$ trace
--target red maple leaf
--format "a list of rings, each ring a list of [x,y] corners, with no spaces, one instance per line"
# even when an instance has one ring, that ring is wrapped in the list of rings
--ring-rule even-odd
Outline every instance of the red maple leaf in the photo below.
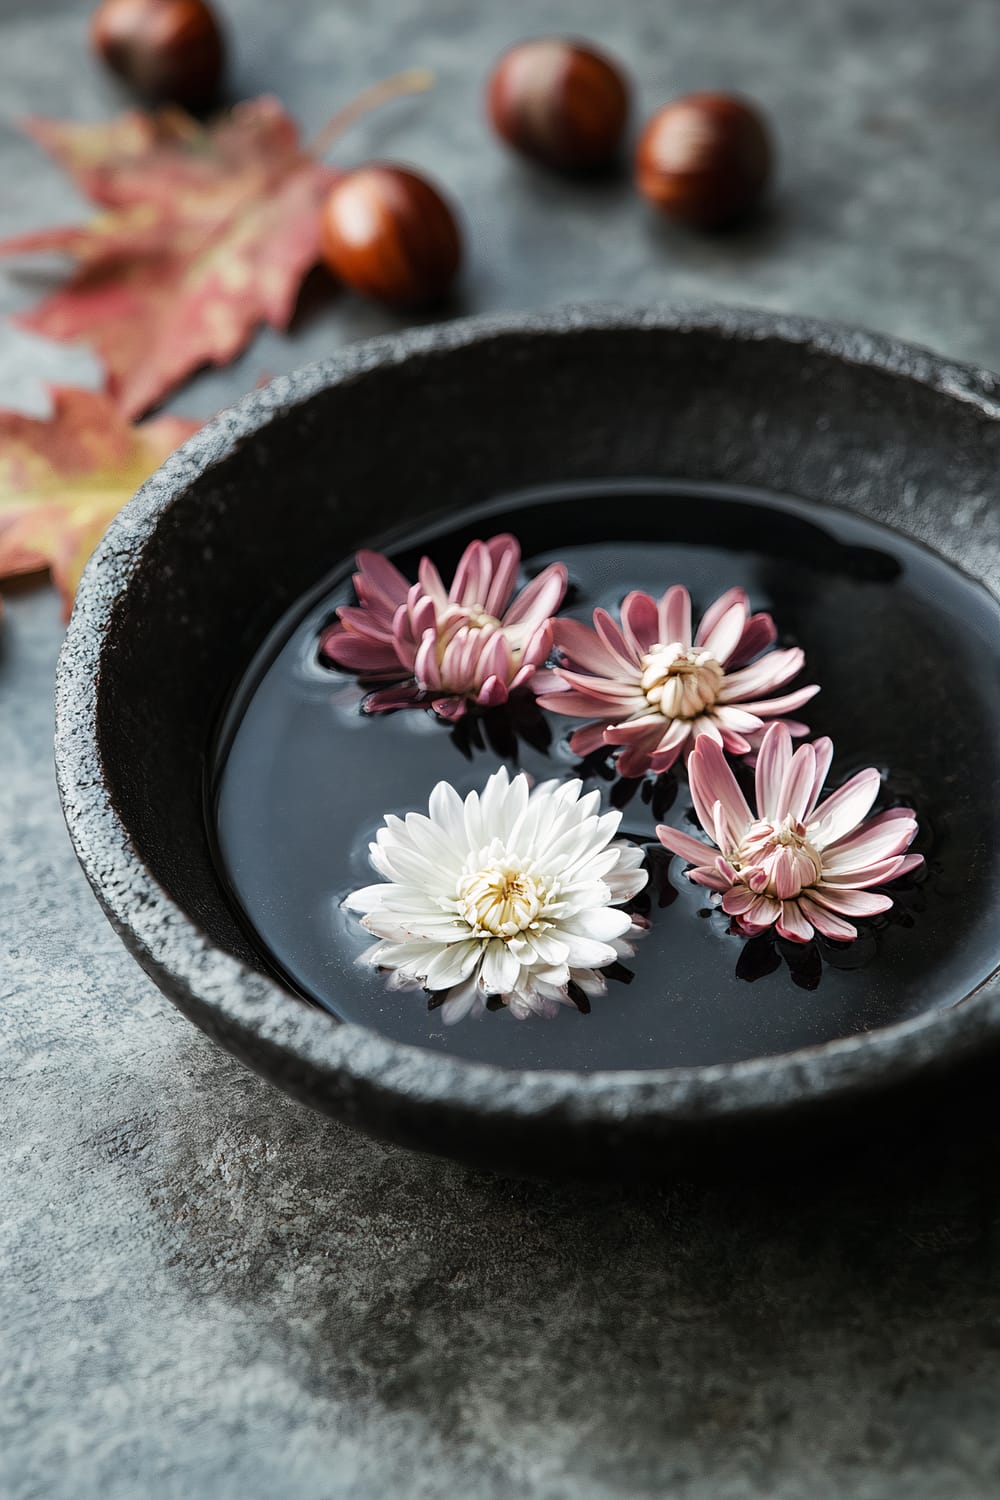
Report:
[[[108,395],[81,389],[58,387],[52,389],[53,416],[46,420],[0,410],[0,578],[49,568],[62,596],[67,617],[82,570],[113,516],[163,460],[201,424],[195,421],[163,416],[131,428]]]
[[[86,341],[105,363],[108,390],[126,416],[136,417],[158,404],[165,394],[204,363],[227,364],[244,348],[260,322],[286,329],[304,276],[320,259],[319,209],[337,173],[319,159],[333,138],[360,113],[394,94],[429,86],[429,75],[418,71],[376,86],[337,116],[308,150],[302,143],[297,126],[276,99],[264,97],[238,105],[222,119],[205,126],[175,108],[152,115],[133,111],[101,125],[78,125],[36,118],[25,128],[75,180],[86,196],[105,211],[85,224],[30,233],[0,242],[0,256],[55,251],[71,255],[79,264],[70,282],[17,321],[24,327],[59,341]]]

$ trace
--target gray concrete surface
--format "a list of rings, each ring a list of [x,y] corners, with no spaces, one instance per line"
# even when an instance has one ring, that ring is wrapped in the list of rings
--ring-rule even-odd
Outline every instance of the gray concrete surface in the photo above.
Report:
[[[770,1190],[677,1187],[630,1195],[499,1182],[373,1144],[286,1101],[188,1027],[126,958],[78,874],[60,819],[50,762],[51,684],[61,625],[49,592],[11,589],[0,637],[0,1494],[13,1500],[277,1500],[367,1500],[371,1497],[678,1497],[682,1500],[977,1500],[1000,1493],[1000,1252],[992,1232],[998,1173],[976,1144],[875,1180],[851,1162],[835,1184],[818,1173]],[[540,25],[535,6],[372,0],[361,6],[311,0],[227,0],[236,44],[235,91],[276,90],[311,129],[367,80],[415,63],[438,69],[438,91],[367,122],[343,146],[344,161],[378,152],[424,163],[461,199],[472,249],[460,310],[525,307],[581,298],[711,297],[857,321],[987,365],[1000,365],[996,311],[1000,25],[993,0],[833,0],[828,4],[555,0],[541,25],[600,37],[634,64],[643,109],[687,87],[737,85],[768,104],[783,148],[780,194],[757,227],[711,241],[654,226],[623,184],[572,187],[512,164],[488,139],[480,119],[480,77],[503,43]],[[65,220],[77,211],[73,192],[7,125],[26,110],[98,118],[115,99],[81,52],[86,3],[0,0],[0,232]],[[206,415],[256,381],[394,323],[384,311],[313,292],[290,338],[264,334],[233,369],[204,375],[171,403],[176,410]],[[87,359],[0,330],[0,402],[41,409],[41,375],[86,380]],[[0,312],[27,305],[39,282],[0,273]]]

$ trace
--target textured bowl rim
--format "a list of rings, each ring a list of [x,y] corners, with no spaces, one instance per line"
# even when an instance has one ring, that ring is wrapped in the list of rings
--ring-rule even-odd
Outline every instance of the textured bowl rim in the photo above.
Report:
[[[641,1071],[520,1071],[459,1059],[396,1041],[354,1023],[339,1023],[220,949],[183,913],[145,867],[105,788],[97,736],[98,679],[107,632],[118,599],[141,564],[142,551],[164,513],[190,484],[279,415],[329,388],[342,386],[415,356],[440,355],[506,337],[607,330],[705,333],[735,341],[779,340],[850,363],[894,373],[1000,421],[1000,379],[990,372],[950,362],[904,342],[841,325],[795,316],[715,304],[636,308],[602,304],[565,307],[551,312],[475,317],[371,339],[273,381],[210,420],[150,478],[113,522],[84,573],[58,665],[56,696],[56,768],[66,821],[80,862],[111,923],[140,962],[182,1009],[233,1050],[283,1056],[286,1070],[321,1075],[342,1098],[354,1091],[394,1095],[409,1106],[443,1105],[453,1110],[533,1120],[556,1113],[573,1122],[611,1125],[625,1120],[690,1121],[781,1111],[877,1090],[973,1055],[986,1040],[1000,1035],[1000,974],[995,974],[959,1007],[922,1014],[885,1028],[782,1054],[732,1063]],[[997,589],[1000,548],[989,547],[987,585]]]

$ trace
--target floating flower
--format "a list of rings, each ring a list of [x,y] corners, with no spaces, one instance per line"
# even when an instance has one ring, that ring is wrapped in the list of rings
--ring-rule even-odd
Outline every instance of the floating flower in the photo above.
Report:
[[[519,544],[511,534],[501,534],[486,542],[475,540],[465,550],[448,590],[431,560],[424,556],[414,585],[383,555],[369,551],[358,552],[354,582],[359,605],[339,607],[336,622],[322,635],[321,652],[327,659],[373,682],[392,683],[375,691],[366,702],[367,712],[429,706],[447,720],[460,719],[471,703],[490,708],[506,703],[511,694],[528,683],[551,651],[550,618],[564,598],[568,575],[564,564],[552,563],[514,597],[521,556]]]
[[[557,1014],[558,1003],[572,1004],[571,984],[590,996],[604,992],[605,982],[599,970],[632,951],[625,939],[641,930],[642,922],[615,908],[639,892],[647,881],[640,848],[615,837],[621,813],[598,814],[599,792],[583,795],[580,781],[546,782],[531,789],[523,772],[511,779],[503,768],[490,776],[482,795],[473,790],[463,801],[448,782],[440,782],[430,795],[428,815],[387,816],[370,850],[372,863],[385,882],[354,891],[344,903],[380,941],[362,959],[392,972],[391,986],[445,992],[443,1018],[452,1023],[497,995],[517,1018]]]
[[[777,636],[773,619],[766,613],[751,615],[747,594],[737,587],[726,592],[706,611],[696,634],[692,636],[691,599],[684,586],[668,588],[658,603],[648,593],[630,592],[622,606],[620,627],[603,608],[593,611],[594,630],[570,618],[552,621],[553,640],[564,660],[536,686],[543,707],[560,714],[594,719],[571,736],[570,747],[582,756],[604,745],[624,747],[618,759],[618,773],[629,778],[668,770],[682,752],[687,756],[700,737],[707,736],[733,754],[747,754],[757,747],[766,721],[781,718],[794,735],[807,734],[807,726],[782,717],[809,701],[820,689],[814,684],[782,696],[772,696],[802,669],[805,655],[800,648],[769,650]]]
[[[817,801],[832,759],[832,742],[824,737],[793,751],[788,727],[773,723],[764,734],[756,767],[756,814],[749,807],[720,746],[706,735],[700,738],[688,761],[689,782],[697,816],[716,849],[678,830],[661,825],[656,830],[662,844],[694,867],[687,872],[690,879],[722,894],[722,907],[745,935],[752,936],[774,926],[781,937],[805,943],[817,932],[838,940],[855,940],[858,931],[846,918],[871,916],[890,909],[890,897],[868,892],[920,866],[922,855],[906,853],[918,829],[910,808],[894,808],[864,822],[881,786],[877,769],[863,769],[818,805]]]

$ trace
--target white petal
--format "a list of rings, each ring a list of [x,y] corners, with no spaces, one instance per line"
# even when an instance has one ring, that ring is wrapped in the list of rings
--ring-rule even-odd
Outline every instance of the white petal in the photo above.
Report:
[[[583,967],[588,968],[601,967],[614,961],[616,955],[614,949],[609,944],[574,933],[563,933],[569,948],[569,962],[572,967]]]
[[[504,994],[512,990],[517,981],[521,971],[521,966],[516,957],[501,940],[494,940],[488,944],[483,954],[479,981],[481,989],[486,993]]]
[[[454,787],[450,783],[442,781],[437,784],[430,795],[429,804],[429,815],[456,845],[461,839],[464,844],[464,818],[462,801]]]
[[[559,928],[560,936],[564,937],[568,934],[588,938],[600,943],[609,943],[629,930],[633,921],[629,914],[612,907],[605,907],[600,909],[591,909],[566,922],[561,923]]]
[[[614,872],[606,878],[611,891],[613,901],[617,903],[627,901],[644,889],[650,877],[645,869],[620,873]]]
[[[534,956],[531,962],[545,966],[561,966],[567,962],[569,949],[567,944],[559,937],[555,930],[528,934],[526,945]]]
[[[592,998],[605,994],[607,990],[607,984],[603,975],[593,969],[574,969],[571,974],[572,982],[579,986],[585,994]]]
[[[480,812],[484,828],[494,835],[502,836],[505,831],[503,815],[504,806],[511,784],[506,767],[501,767],[488,779],[480,800]]]
[[[484,1000],[474,976],[469,981],[456,987],[450,991],[447,998],[440,1007],[439,1012],[445,1025],[452,1025],[469,1015],[477,1012],[481,1013],[485,1007]]]
[[[473,940],[445,945],[435,951],[423,977],[427,988],[436,991],[450,988],[468,978],[476,968],[482,947],[478,941]]]
[[[388,872],[390,879],[405,884],[412,884],[430,891],[439,889],[444,883],[440,869],[433,859],[409,847],[398,845],[388,847],[382,844],[380,851],[382,858],[382,870]]]
[[[380,967],[403,970],[412,978],[422,980],[429,960],[435,950],[427,945],[416,943],[396,943],[384,942],[379,945],[372,955],[374,963]]]
[[[362,919],[364,927],[372,933],[392,942],[415,943],[433,946],[445,946],[468,938],[470,930],[467,924],[452,927],[444,926],[438,927],[402,913],[388,913],[384,909],[370,912]]]
[[[358,889],[345,898],[341,904],[348,910],[363,914],[382,908],[385,894],[391,887],[376,884]]]
[[[387,992],[394,993],[415,993],[423,990],[423,985],[421,981],[409,975],[403,970],[397,969],[388,971],[385,982]]]
[[[461,864],[466,851],[459,843],[458,847],[451,834],[422,813],[410,812],[406,819],[406,830],[411,839],[414,850],[435,863],[439,870],[446,868],[452,869]]]

